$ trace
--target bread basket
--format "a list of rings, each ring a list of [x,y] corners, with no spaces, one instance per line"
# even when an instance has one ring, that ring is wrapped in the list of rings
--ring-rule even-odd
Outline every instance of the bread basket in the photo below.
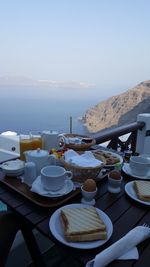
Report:
[[[66,139],[69,138],[67,139],[72,138],[78,138],[82,140],[82,139],[86,139],[87,141],[89,138],[89,142],[85,143],[78,144],[72,143],[66,143],[66,148],[72,149],[78,151],[83,151],[87,150],[92,146],[96,144],[96,140],[88,136],[75,134],[65,134],[64,136]]]
[[[64,160],[64,158],[63,156],[60,160],[62,164],[66,170],[72,171],[73,175],[73,179],[72,180],[76,182],[84,183],[87,179],[92,178],[92,179],[96,179],[96,178],[99,174],[104,165],[103,163],[99,163],[101,164],[95,167],[83,167],[75,165],[69,163]],[[77,152],[80,154],[83,152]],[[96,159],[96,156],[95,157]]]

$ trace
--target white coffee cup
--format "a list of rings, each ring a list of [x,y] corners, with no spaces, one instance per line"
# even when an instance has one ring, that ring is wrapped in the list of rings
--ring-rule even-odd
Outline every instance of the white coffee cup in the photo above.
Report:
[[[141,176],[147,176],[149,174],[150,170],[150,159],[147,158],[142,156],[131,156],[130,159],[129,165],[133,174]]]
[[[73,176],[71,171],[66,171],[63,167],[57,166],[46,166],[41,169],[41,182],[45,189],[52,191],[57,191],[61,189],[65,184],[66,179],[70,178],[71,180],[72,176]]]

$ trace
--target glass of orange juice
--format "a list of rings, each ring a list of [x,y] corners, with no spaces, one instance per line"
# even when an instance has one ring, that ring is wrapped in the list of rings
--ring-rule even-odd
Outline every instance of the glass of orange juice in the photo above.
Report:
[[[42,149],[42,140],[41,136],[39,132],[31,132],[30,137],[31,135],[32,143],[32,149],[34,150],[38,148]]]
[[[32,150],[32,140],[31,135],[28,135],[20,134],[20,158],[21,160],[25,160],[24,150],[25,151],[30,150]]]

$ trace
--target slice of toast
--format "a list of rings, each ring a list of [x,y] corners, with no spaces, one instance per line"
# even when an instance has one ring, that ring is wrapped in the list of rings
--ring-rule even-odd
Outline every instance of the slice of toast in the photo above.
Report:
[[[134,181],[134,188],[138,198],[141,200],[145,201],[150,202],[150,182],[148,181]]]
[[[66,240],[69,242],[81,242],[90,241],[99,240],[103,240],[107,239],[107,232],[105,231],[100,231],[102,232],[98,232],[89,234],[85,234],[73,235],[69,234],[65,235]]]
[[[61,216],[64,228],[64,235],[67,241],[72,242],[89,241],[101,239],[107,239],[107,236],[106,227],[102,220],[97,212],[96,208],[92,207],[82,208],[62,208],[61,212]]]

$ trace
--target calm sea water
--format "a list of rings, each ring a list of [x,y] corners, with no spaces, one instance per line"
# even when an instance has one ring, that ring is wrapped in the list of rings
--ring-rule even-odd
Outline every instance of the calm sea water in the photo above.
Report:
[[[72,116],[73,132],[75,133],[86,134],[87,132],[81,121],[77,119],[85,114],[86,110],[98,103],[100,100],[95,93],[91,91],[87,93],[86,89],[73,91],[69,91],[68,89],[56,89],[52,90],[46,88],[26,87],[16,87],[10,86],[4,87],[0,87],[1,98],[0,111],[0,132],[6,131],[8,130],[15,131],[19,133],[23,132],[27,133],[32,130],[34,131],[49,130],[57,130],[60,132],[64,132],[68,133],[70,130],[70,116]]]

